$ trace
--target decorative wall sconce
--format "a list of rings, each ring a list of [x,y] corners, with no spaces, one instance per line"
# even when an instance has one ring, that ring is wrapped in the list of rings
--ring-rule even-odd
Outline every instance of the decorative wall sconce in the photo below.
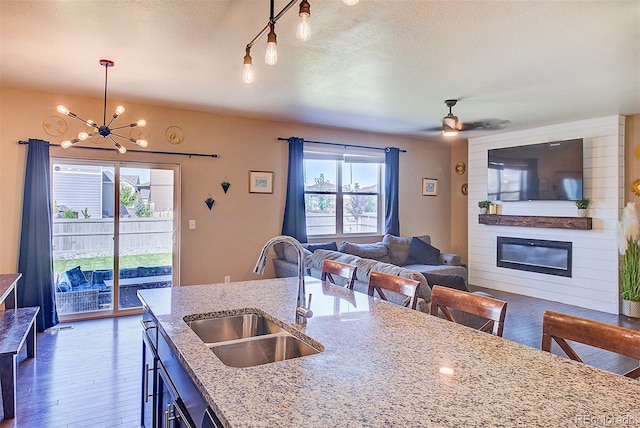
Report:
[[[211,210],[215,202],[215,201],[212,197],[210,193],[208,197],[205,201],[205,203],[208,207],[210,211]]]
[[[225,194],[226,194],[230,186],[230,184],[227,178],[225,176],[225,179],[220,183],[222,187]]]

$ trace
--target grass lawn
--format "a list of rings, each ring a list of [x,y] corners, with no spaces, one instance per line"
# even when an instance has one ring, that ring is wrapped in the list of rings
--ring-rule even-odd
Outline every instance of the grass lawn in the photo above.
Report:
[[[103,269],[113,269],[113,257],[97,257],[93,258],[82,258],[66,260],[54,260],[53,264],[56,275],[69,269],[80,266],[83,271]],[[168,266],[172,265],[172,253],[161,253],[159,254],[152,254],[120,256],[120,268],[129,268],[143,266],[149,267],[154,266]]]

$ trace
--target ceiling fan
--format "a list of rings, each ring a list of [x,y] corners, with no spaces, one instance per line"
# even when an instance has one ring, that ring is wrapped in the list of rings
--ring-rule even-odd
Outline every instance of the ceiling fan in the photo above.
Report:
[[[491,130],[502,129],[504,124],[505,125],[511,122],[509,120],[493,119],[489,119],[472,122],[461,122],[458,117],[452,113],[452,108],[457,104],[458,100],[454,99],[449,99],[444,101],[449,109],[449,113],[443,118],[441,127],[439,127],[428,129],[430,131],[442,131],[443,136],[456,136],[460,132],[468,131],[477,129],[482,130]]]

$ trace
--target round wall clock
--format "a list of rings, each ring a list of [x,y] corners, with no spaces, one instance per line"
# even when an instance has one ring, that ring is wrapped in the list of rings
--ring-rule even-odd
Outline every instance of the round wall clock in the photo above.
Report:
[[[637,180],[634,180],[631,186],[631,190],[638,196],[640,196],[640,179],[635,179]]]
[[[466,166],[464,162],[460,161],[455,165],[455,169],[456,173],[460,175],[464,174],[466,170]]]

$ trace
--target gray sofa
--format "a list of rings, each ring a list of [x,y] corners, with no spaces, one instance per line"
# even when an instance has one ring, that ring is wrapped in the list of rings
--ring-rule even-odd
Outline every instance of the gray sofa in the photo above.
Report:
[[[307,274],[320,279],[323,260],[330,259],[357,266],[354,290],[367,293],[370,271],[376,271],[409,278],[420,281],[419,297],[417,309],[428,314],[431,297],[431,286],[438,284],[466,290],[467,270],[461,263],[461,259],[458,255],[439,252],[430,247],[430,237],[426,235],[414,237],[422,242],[414,243],[413,247],[425,247],[430,249],[431,262],[436,264],[419,264],[411,256],[415,256],[415,251],[412,252],[412,237],[399,237],[386,234],[381,242],[370,244],[358,244],[343,242],[339,245],[333,243],[321,245],[302,244],[307,249],[304,261]],[[297,253],[290,245],[278,244],[273,247],[277,257],[273,261],[277,277],[289,277],[297,275]],[[389,299],[399,304],[401,296],[394,296]],[[324,248],[336,247],[339,251]],[[429,247],[423,245],[428,243]]]

